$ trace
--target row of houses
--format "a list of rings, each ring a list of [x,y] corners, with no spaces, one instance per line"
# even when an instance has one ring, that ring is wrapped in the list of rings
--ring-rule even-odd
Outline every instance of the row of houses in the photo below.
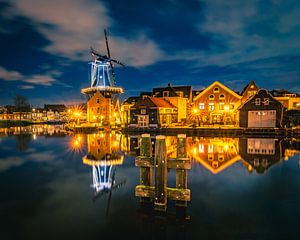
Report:
[[[9,106],[1,107],[0,112],[0,119],[5,120],[25,120],[41,122],[46,121],[62,121],[66,120],[68,115],[68,111],[67,107],[63,104],[45,104],[43,108],[32,108],[28,107],[28,109],[25,109],[21,111],[16,107],[14,106]]]
[[[152,92],[144,92],[135,97],[130,97],[124,101],[121,107],[122,121],[127,127],[158,127],[185,126],[191,124],[199,126],[222,125],[246,127],[284,127],[288,125],[290,127],[299,125],[300,114],[300,97],[298,94],[289,92],[285,90],[278,90],[268,91],[264,89],[259,89],[253,80],[245,87],[241,93],[234,91],[217,81],[216,81],[203,90],[193,91],[191,86],[173,86],[169,83],[167,87],[157,88],[153,88]]]

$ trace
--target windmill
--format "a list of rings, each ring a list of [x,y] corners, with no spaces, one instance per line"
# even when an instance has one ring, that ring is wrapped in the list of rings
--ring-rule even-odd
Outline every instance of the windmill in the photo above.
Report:
[[[107,118],[108,120],[114,117],[116,123],[116,116],[112,115],[118,113],[118,116],[120,116],[119,100],[119,94],[123,93],[123,89],[117,86],[116,83],[114,65],[119,65],[125,68],[125,64],[111,57],[106,30],[104,30],[106,48],[107,54],[102,54],[97,51],[91,47],[90,52],[93,57],[93,61],[90,62],[91,66],[90,73],[90,87],[82,89],[81,92],[87,96],[88,101],[99,91],[103,97],[110,100],[110,104],[112,105],[112,110]],[[93,115],[92,117],[88,118],[88,122],[93,122],[93,119],[97,119],[97,116]],[[89,103],[88,106],[89,109]]]

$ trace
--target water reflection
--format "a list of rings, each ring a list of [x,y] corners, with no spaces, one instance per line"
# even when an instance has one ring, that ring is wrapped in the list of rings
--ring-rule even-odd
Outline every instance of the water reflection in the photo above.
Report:
[[[102,132],[100,133],[87,135],[87,145],[88,153],[82,159],[84,164],[91,167],[92,177],[92,181],[91,186],[94,190],[94,194],[93,199],[94,201],[98,198],[105,194],[109,194],[107,213],[108,215],[108,212],[113,190],[119,188],[127,182],[124,180],[116,182],[116,166],[122,165],[124,161],[124,154],[120,150],[120,139],[121,135],[117,133],[113,132]],[[75,139],[79,137],[77,136]]]
[[[278,163],[283,159],[288,160],[289,157],[299,154],[300,146],[299,141],[292,139],[250,138],[207,137],[188,137],[187,155],[194,161],[194,164],[199,164],[204,167],[212,173],[216,175],[237,162],[241,162],[250,173],[254,171],[259,174],[266,172],[270,167]],[[122,141],[122,150],[133,156],[139,155],[139,151],[141,138],[140,134],[133,136],[123,136]],[[176,155],[177,140],[176,136],[166,136],[167,153],[168,157],[175,157]],[[155,142],[155,136],[151,136],[152,147],[154,148]]]

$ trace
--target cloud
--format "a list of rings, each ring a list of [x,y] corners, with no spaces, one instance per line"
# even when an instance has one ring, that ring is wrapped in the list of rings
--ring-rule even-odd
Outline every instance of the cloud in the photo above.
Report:
[[[23,16],[29,18],[32,22],[34,27],[50,41],[50,44],[43,49],[48,53],[73,60],[85,61],[90,58],[88,50],[91,45],[98,46],[99,40],[103,43],[104,36],[103,29],[111,28],[115,24],[109,15],[109,11],[103,3],[95,0],[58,0],[46,1],[24,0],[15,0],[15,8],[16,16]],[[162,55],[161,51],[155,42],[147,38],[146,34],[137,33],[137,35],[128,39],[118,36],[111,36],[110,41],[114,56],[128,65],[139,67],[149,65],[159,60]],[[107,48],[101,48],[102,52]]]
[[[26,78],[23,80],[24,82],[38,85],[48,86],[52,86],[56,81],[53,77],[49,75],[45,75],[37,74],[38,75],[33,75],[27,78]]]
[[[12,81],[21,80],[23,77],[24,76],[20,73],[16,71],[8,70],[0,66],[0,79],[7,81]]]
[[[57,155],[55,155],[53,151],[46,151],[42,152],[36,153],[31,153],[25,156],[20,157],[18,156],[10,156],[5,158],[1,158],[0,161],[0,172],[3,172],[8,170],[11,168],[20,166],[28,162],[51,162],[56,159],[57,159]]]
[[[140,34],[134,38],[129,40],[119,37],[113,37],[109,39],[109,44],[111,51],[112,58],[115,58],[121,61],[124,61],[125,65],[130,66],[140,67],[150,65],[157,62],[163,58],[164,54],[157,46],[155,42],[147,38],[146,34]],[[106,49],[105,42],[103,41],[96,42],[96,46],[100,46],[100,49]]]
[[[36,88],[34,86],[30,85],[22,85],[17,87],[20,89],[25,90]]]
[[[299,21],[295,21],[300,17],[299,3],[296,1],[291,1],[291,3],[274,1],[267,4],[262,1],[243,1],[235,0],[231,1],[213,0],[204,0],[202,9],[200,13],[203,17],[195,24],[201,37],[210,39],[208,47],[200,50],[192,50],[186,49],[183,51],[178,51],[173,54],[169,55],[169,59],[193,61],[193,66],[197,68],[211,65],[220,66],[224,66],[274,57],[280,56],[300,54],[300,47],[299,43],[300,35]]]
[[[54,85],[54,84],[66,87],[72,87],[69,85],[64,83],[57,80],[56,78],[60,76],[61,76],[62,72],[57,70],[51,70],[46,72],[42,74],[36,74],[25,76],[19,72],[10,70],[8,70],[0,66],[0,79],[7,81],[21,81],[27,83],[34,84],[32,85],[50,86]],[[34,86],[30,85],[23,85],[18,87],[21,89],[30,89],[34,88]]]

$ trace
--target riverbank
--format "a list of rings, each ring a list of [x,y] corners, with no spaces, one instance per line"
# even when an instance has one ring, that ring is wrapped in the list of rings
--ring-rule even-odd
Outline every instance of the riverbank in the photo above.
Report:
[[[0,128],[18,127],[40,124],[45,124],[49,125],[54,124],[60,125],[58,124],[64,124],[67,122],[61,121],[38,121],[22,120],[0,120]]]

